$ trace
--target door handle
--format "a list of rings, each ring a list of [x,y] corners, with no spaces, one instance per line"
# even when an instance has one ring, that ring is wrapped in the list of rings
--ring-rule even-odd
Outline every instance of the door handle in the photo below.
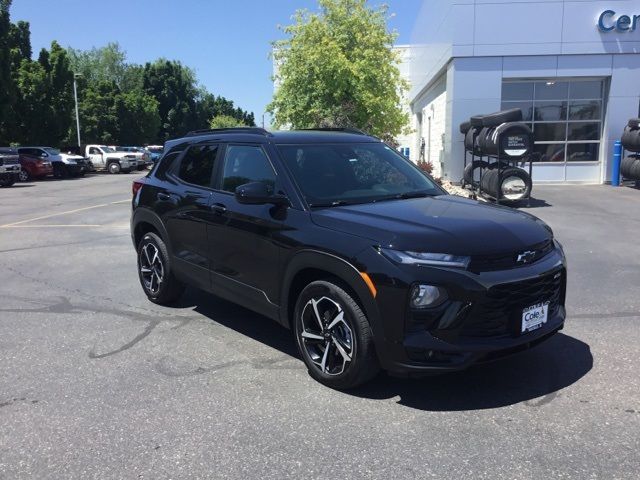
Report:
[[[162,192],[158,192],[157,195],[158,200],[165,201],[170,201],[172,198],[170,194]]]
[[[215,203],[211,205],[210,208],[213,212],[220,214],[224,214],[225,213],[227,209],[225,205],[221,203]]]

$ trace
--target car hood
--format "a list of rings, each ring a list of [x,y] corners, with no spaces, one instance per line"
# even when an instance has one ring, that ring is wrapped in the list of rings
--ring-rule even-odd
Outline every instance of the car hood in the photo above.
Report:
[[[85,158],[83,157],[78,155],[72,154],[66,154],[62,153],[58,156],[63,160],[70,160],[77,161],[82,160]]]
[[[370,239],[376,245],[401,250],[468,255],[485,255],[510,253],[528,248],[552,238],[552,233],[544,223],[531,215],[514,209],[470,200],[451,195],[440,196],[326,208],[312,211],[311,216],[313,222],[322,227]]]

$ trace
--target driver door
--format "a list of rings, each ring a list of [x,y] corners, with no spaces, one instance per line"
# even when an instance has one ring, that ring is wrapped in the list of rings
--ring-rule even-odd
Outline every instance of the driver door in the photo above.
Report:
[[[283,211],[286,207],[277,207],[271,204],[249,205],[239,203],[234,196],[235,189],[241,185],[252,182],[262,182],[267,184],[271,192],[278,192],[281,188],[280,181],[266,151],[261,145],[247,144],[230,144],[226,146],[223,160],[215,184],[215,190],[212,195],[211,206],[218,216],[218,221],[209,223],[210,254],[212,265],[212,288],[220,295],[249,307],[254,306],[262,311],[278,303],[279,293],[278,281],[279,271],[280,246],[276,239],[283,226]]]
[[[104,164],[103,155],[100,149],[96,147],[90,147],[89,150],[88,155],[90,160],[93,164],[94,166],[99,167],[104,167]]]

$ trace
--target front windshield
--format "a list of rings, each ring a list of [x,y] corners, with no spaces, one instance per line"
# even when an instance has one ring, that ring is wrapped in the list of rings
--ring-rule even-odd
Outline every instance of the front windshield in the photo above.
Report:
[[[44,149],[48,154],[53,155],[59,155],[60,153],[61,152],[57,149],[53,148],[44,148]]]
[[[101,146],[100,148],[106,153],[115,153],[115,150],[113,148],[105,146]]]
[[[437,195],[445,193],[430,178],[384,143],[364,143],[362,144],[328,144],[282,145],[278,146],[285,163],[291,172],[310,206],[328,206],[341,204],[366,203],[390,199]]]

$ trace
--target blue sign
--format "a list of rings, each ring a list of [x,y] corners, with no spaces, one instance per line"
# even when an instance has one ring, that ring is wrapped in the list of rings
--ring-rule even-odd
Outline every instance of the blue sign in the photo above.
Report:
[[[597,23],[598,29],[602,32],[608,32],[612,31],[623,32],[631,32],[635,31],[637,27],[640,27],[640,15],[619,15],[616,19],[616,12],[612,10],[605,10],[600,15]]]

